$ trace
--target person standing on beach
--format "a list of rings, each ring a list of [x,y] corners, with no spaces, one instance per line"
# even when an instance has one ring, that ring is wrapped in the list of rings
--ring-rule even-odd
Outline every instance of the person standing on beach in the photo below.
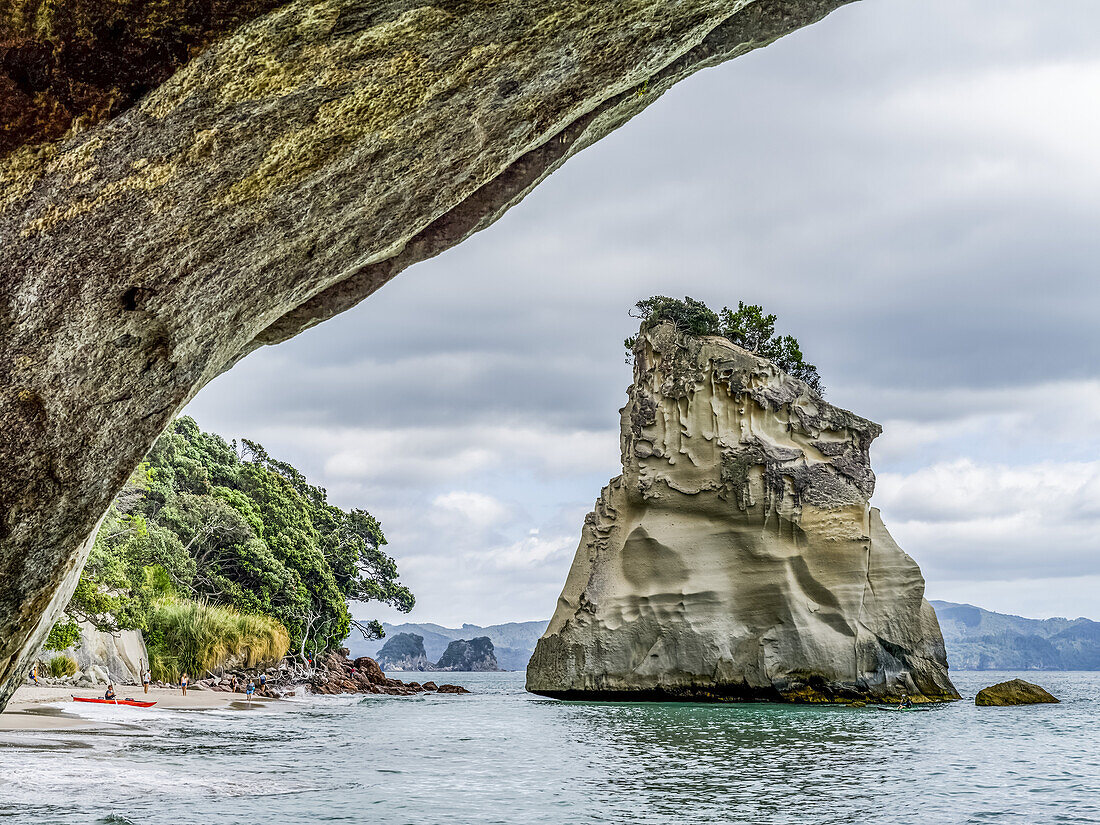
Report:
[[[184,672],[181,676],[181,681],[182,695],[186,697],[190,678],[188,673]]]
[[[149,689],[151,681],[151,671],[147,668],[143,668],[141,677],[144,691],[145,694],[148,694]]]
[[[256,687],[254,681],[250,678],[246,687],[246,697],[249,704],[251,703],[252,697],[255,691]]]

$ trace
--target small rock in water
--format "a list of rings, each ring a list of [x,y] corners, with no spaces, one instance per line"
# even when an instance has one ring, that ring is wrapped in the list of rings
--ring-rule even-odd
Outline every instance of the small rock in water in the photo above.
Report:
[[[439,686],[438,693],[445,694],[464,694],[471,692],[463,687],[451,684],[446,684]]]
[[[1058,703],[1060,701],[1043,688],[1039,686],[1020,679],[1015,679],[987,687],[978,692],[974,702],[978,706],[1006,706],[1045,703]]]

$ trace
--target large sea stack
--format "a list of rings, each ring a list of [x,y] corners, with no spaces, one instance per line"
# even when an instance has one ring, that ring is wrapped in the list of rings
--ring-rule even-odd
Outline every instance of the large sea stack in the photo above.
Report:
[[[621,413],[622,475],[610,482],[585,520],[580,545],[550,625],[538,644],[527,671],[527,689],[550,697],[602,699],[749,700],[828,702],[913,696],[917,701],[959,698],[948,677],[945,649],[934,611],[924,597],[925,582],[916,563],[897,546],[869,501],[875,485],[868,448],[882,430],[877,424],[829,404],[804,383],[721,337],[691,337],[665,322],[638,335],[634,350],[634,380]]]

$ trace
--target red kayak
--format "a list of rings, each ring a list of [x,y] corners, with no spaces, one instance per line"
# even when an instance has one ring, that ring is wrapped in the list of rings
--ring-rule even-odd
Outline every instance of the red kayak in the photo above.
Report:
[[[122,705],[146,708],[151,707],[157,703],[155,702],[140,701],[129,699],[120,700],[116,699],[110,700],[102,698],[87,698],[74,696],[73,701],[78,702],[97,703],[115,705]]]

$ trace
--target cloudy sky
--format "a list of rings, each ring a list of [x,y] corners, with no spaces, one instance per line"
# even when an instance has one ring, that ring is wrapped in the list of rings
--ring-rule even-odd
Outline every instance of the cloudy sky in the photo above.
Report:
[[[356,309],[281,346],[256,353],[202,392],[189,409],[203,427],[230,437],[250,437],[301,468],[341,505],[365,507],[380,518],[404,580],[419,598],[411,620],[479,624],[550,617],[577,543],[583,516],[618,466],[617,414],[630,378],[621,341],[636,328],[627,308],[649,294],[690,295],[718,306],[744,300],[765,305],[819,367],[832,402],[883,423],[886,432],[871,451],[879,481],[874,499],[896,539],[922,565],[930,596],[1031,616],[1100,616],[1100,336],[1095,325],[1100,302],[1100,4],[1090,0],[864,0],[770,47],[687,80],[620,131],[573,159],[496,225],[440,257],[411,269]],[[395,620],[399,614],[376,606],[357,607],[357,614]]]

